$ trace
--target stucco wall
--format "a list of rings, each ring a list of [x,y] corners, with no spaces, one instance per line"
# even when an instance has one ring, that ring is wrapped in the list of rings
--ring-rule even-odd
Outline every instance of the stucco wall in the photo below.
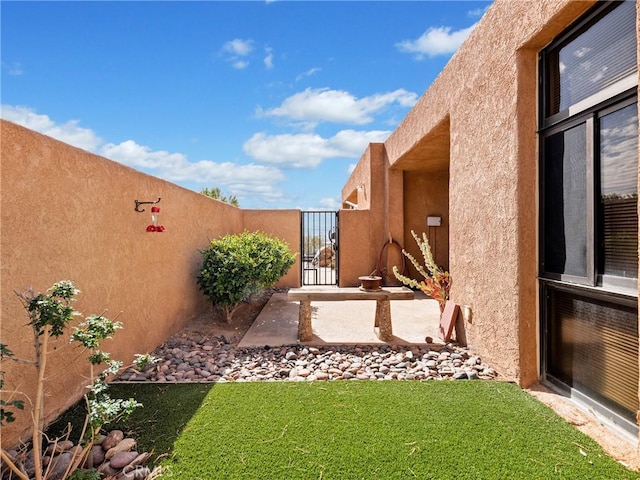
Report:
[[[371,153],[372,149],[380,147],[375,147],[376,144],[371,144],[363,154],[347,181],[342,190],[342,197],[343,201],[348,200],[357,205],[358,209],[363,210],[368,210],[371,206],[371,183],[372,179],[371,170]],[[344,205],[344,208],[351,208],[351,207]]]
[[[380,143],[372,143],[368,147],[342,190],[343,201],[354,197],[358,199],[358,212],[366,212],[361,215],[350,215],[351,210],[341,210],[340,215],[340,286],[356,286],[360,284],[358,277],[370,274],[376,270],[380,253],[390,234],[395,239],[401,242],[403,233],[402,202],[402,171],[391,172],[384,145]],[[398,256],[393,250],[389,259],[385,256],[382,267],[387,269],[387,274],[383,281],[384,285],[397,284],[389,265],[397,264]],[[356,244],[352,245],[350,240],[355,240]],[[388,197],[391,190],[394,196]],[[399,191],[401,196],[396,197]]]
[[[226,234],[259,229],[278,235],[274,226],[282,227],[283,236],[297,252],[299,245],[299,213],[294,211],[243,212],[242,210],[65,144],[3,120],[0,124],[1,152],[0,254],[1,258],[0,313],[0,336],[19,357],[32,358],[32,332],[24,326],[28,319],[13,291],[32,286],[37,291],[43,291],[58,280],[71,279],[82,292],[74,308],[86,314],[97,313],[122,322],[125,326],[112,341],[105,342],[104,349],[125,362],[131,361],[134,353],[150,351],[209,305],[194,283],[200,263],[200,251],[210,240]],[[50,361],[46,417],[50,419],[81,397],[87,370],[85,356],[70,347],[66,336],[59,340]],[[8,390],[14,389],[31,396],[34,392],[35,370],[6,360],[2,365]],[[147,233],[145,229],[150,222],[149,208],[143,213],[134,212],[134,200],[149,201],[159,197],[162,223],[167,229],[162,233]],[[20,413],[17,421],[3,428],[3,445],[10,445],[29,428],[28,413]],[[286,286],[298,286],[295,270],[282,281]]]
[[[369,210],[341,210],[339,219],[340,223],[339,264],[339,280],[340,286],[356,286],[360,284],[358,277],[368,275],[376,269],[375,254],[375,247],[371,237],[371,214]]]
[[[420,238],[426,232],[436,263],[446,270],[449,266],[449,176],[448,171],[430,172],[411,171],[404,174],[404,230],[403,234],[404,242],[403,247],[422,263],[422,255],[411,233],[413,230]],[[441,227],[428,227],[426,216],[440,216],[442,220]],[[420,278],[417,272],[411,263],[407,261],[409,269],[409,276],[416,279]]]

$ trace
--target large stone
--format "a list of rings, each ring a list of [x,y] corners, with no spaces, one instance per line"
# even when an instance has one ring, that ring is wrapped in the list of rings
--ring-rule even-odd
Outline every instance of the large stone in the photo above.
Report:
[[[69,453],[65,452],[55,457],[51,460],[51,464],[50,471],[49,475],[47,476],[48,480],[62,480],[73,459],[73,455]]]
[[[148,467],[131,467],[127,466],[116,478],[116,480],[145,480],[151,473]]]
[[[148,461],[151,456],[151,454],[147,452],[143,452],[138,455],[132,462],[130,462],[129,466],[133,467],[143,465]]]
[[[117,453],[111,458],[109,462],[112,468],[121,469],[128,465],[136,459],[139,455],[139,453],[135,451],[125,451]]]
[[[298,359],[298,355],[294,352],[292,351],[288,351],[285,356],[286,360],[296,360]]]
[[[105,455],[105,460],[109,460],[114,457],[117,453],[124,452],[128,451],[135,447],[136,443],[136,440],[132,438],[125,438],[119,443],[114,447],[108,450]]]
[[[94,445],[91,449],[88,456],[87,463],[89,467],[95,467],[102,464],[105,459],[105,451],[101,445]]]
[[[109,462],[105,462],[97,468],[97,471],[105,476],[110,477],[112,477],[118,475],[119,471],[115,469],[111,466]]]
[[[107,436],[102,444],[105,451],[107,451],[114,447],[124,439],[124,433],[120,430],[112,430]]]

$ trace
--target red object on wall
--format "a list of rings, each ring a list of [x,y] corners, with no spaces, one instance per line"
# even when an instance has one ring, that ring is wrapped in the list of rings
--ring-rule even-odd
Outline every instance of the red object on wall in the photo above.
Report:
[[[165,227],[159,224],[160,207],[154,206],[151,209],[152,224],[147,227],[146,232],[165,232]]]

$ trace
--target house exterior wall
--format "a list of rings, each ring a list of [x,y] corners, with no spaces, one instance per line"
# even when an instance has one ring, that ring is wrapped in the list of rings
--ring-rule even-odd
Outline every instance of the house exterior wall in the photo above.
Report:
[[[360,284],[358,277],[368,275],[375,270],[377,254],[371,236],[371,226],[370,221],[372,217],[370,210],[341,210],[339,216],[339,225],[340,229],[339,240],[339,286],[356,286]]]
[[[383,241],[381,236],[386,220],[384,212],[386,190],[385,185],[386,168],[383,144],[373,143],[368,146],[342,191],[343,201],[351,198],[357,201],[358,210],[342,209],[339,214],[339,285],[344,287],[349,286],[356,286],[360,284],[358,277],[371,274],[376,269],[378,255]]]
[[[413,230],[421,239],[424,232],[427,235],[436,263],[448,271],[449,265],[449,175],[448,171],[428,173],[418,171],[404,172],[404,230],[403,234],[404,242],[404,249],[414,256],[419,262],[423,263],[421,253],[411,233]],[[441,216],[442,225],[438,227],[427,227],[426,216]],[[419,278],[418,273],[411,263],[407,261],[409,277]]]
[[[506,376],[526,386],[539,379],[538,357],[537,246],[537,55],[539,50],[590,7],[594,2],[549,1],[535,2],[512,2],[496,0],[467,40],[401,124],[384,143],[391,166],[416,165],[422,160],[425,170],[429,170],[429,158],[420,158],[418,154],[428,146],[420,143],[449,119],[449,266],[453,281],[452,298],[456,303],[471,306],[474,321],[465,325],[467,340]],[[428,193],[407,192],[405,183],[405,203],[414,203]]]
[[[195,282],[201,259],[199,251],[220,236],[255,229],[283,235],[295,253],[299,251],[299,211],[245,211],[54,140],[6,121],[1,121],[0,246],[0,338],[21,358],[33,358],[33,334],[25,325],[28,319],[14,290],[22,291],[31,286],[40,293],[59,280],[72,280],[81,291],[74,308],[86,314],[101,314],[125,324],[113,339],[104,343],[104,349],[112,353],[113,358],[131,362],[134,354],[150,351],[209,306]],[[88,372],[86,356],[70,345],[66,335],[58,340],[49,361],[46,418],[50,420],[81,397]],[[34,368],[3,361],[7,391],[15,389],[33,398],[36,380]],[[159,197],[162,223],[167,229],[162,233],[146,233],[146,226],[151,223],[148,204],[144,213],[134,212],[134,200],[151,201]],[[10,445],[29,432],[28,412],[17,414],[17,421],[2,427],[2,445]],[[299,270],[295,266],[279,285],[299,287]]]

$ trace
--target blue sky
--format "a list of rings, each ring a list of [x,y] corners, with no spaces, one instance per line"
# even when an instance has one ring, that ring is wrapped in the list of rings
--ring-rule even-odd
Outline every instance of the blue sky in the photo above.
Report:
[[[384,141],[440,72],[491,2],[481,1],[341,1],[298,2],[284,1],[258,2],[9,2],[1,2],[1,117],[195,191],[218,186],[225,194],[236,195],[244,208],[338,209],[342,186],[369,143]]]

